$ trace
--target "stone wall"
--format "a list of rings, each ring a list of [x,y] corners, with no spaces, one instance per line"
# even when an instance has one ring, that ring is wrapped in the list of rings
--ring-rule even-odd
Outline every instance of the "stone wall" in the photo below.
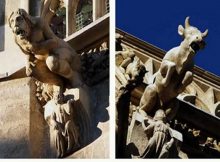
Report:
[[[40,157],[44,157],[48,156],[48,150],[47,136],[48,132],[47,124],[44,123],[43,117],[39,110],[40,107],[34,95],[35,91],[35,87],[34,80],[29,78],[22,78],[24,79],[19,79],[3,82],[0,83],[0,102],[1,100],[0,107],[0,158],[17,158]]]
[[[104,80],[100,83],[94,86],[89,88],[89,101],[90,105],[89,110],[91,117],[91,129],[89,133],[90,140],[90,144],[81,149],[66,158],[78,158],[82,159],[89,158],[87,159],[94,158],[100,158],[104,159],[105,158],[109,158],[109,108],[110,110],[109,103],[109,79],[105,79],[107,80]],[[81,93],[81,95],[81,100],[83,97]]]
[[[52,158],[56,157],[54,151],[51,146],[51,141],[48,124],[45,121],[43,115],[43,110],[35,97],[36,89],[35,80],[30,78],[23,78],[2,82],[0,82],[0,131],[0,158]],[[109,80],[106,80],[90,89],[89,102],[91,105],[89,111],[91,126],[88,137],[85,142],[85,146],[74,154],[69,156],[69,158],[109,158],[109,100]],[[75,89],[73,93],[70,89],[66,95],[71,92],[75,95],[75,99],[79,100],[79,92]],[[85,102],[82,95],[82,99],[81,102]],[[103,148],[97,150],[96,148]]]

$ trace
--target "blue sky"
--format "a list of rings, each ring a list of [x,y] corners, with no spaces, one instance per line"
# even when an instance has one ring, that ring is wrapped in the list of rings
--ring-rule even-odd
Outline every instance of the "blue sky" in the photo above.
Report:
[[[185,18],[190,15],[190,25],[195,26],[203,32],[208,28],[209,30],[209,34],[206,39],[207,47],[203,50],[198,52],[195,58],[195,64],[200,67],[219,76],[220,76],[220,0],[211,0],[207,1],[203,0],[135,0],[116,0],[116,27],[125,31],[133,35],[158,47],[167,51],[172,48],[179,45],[182,40],[182,38],[178,35],[177,30],[179,24],[184,25]]]

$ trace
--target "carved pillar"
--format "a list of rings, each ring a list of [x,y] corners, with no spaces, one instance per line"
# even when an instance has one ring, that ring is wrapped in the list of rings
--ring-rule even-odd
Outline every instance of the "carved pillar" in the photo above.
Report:
[[[107,10],[105,8],[106,0],[93,0],[93,21],[94,21],[101,17],[105,14],[105,10]]]
[[[80,0],[67,0],[66,3],[66,37],[67,37],[76,31],[76,14],[77,8],[79,1]]]
[[[39,16],[40,15],[41,1],[42,0],[29,0],[29,7],[30,11],[29,9],[29,14],[33,16]]]

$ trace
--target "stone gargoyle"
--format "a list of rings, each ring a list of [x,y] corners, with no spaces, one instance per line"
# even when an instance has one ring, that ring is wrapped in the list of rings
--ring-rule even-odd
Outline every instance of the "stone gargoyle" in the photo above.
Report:
[[[60,87],[60,92],[59,96],[62,100],[63,92],[65,91],[63,78],[67,79],[72,87],[78,87],[82,85],[81,76],[79,73],[81,64],[80,57],[70,45],[63,40],[57,37],[53,32],[49,26],[52,18],[55,14],[55,12],[59,6],[60,0],[44,0],[42,5],[40,17],[35,17],[31,16],[23,9],[19,9],[11,14],[9,18],[9,25],[11,28],[15,37],[15,41],[22,51],[27,57],[26,72],[27,76],[32,76],[41,82],[51,84]]]
[[[194,65],[194,57],[198,50],[205,48],[205,43],[204,39],[208,33],[208,29],[203,33],[195,27],[191,26],[189,22],[189,17],[186,17],[185,22],[185,28],[181,25],[179,25],[178,30],[179,35],[183,37],[183,40],[179,46],[173,48],[166,53],[162,61],[159,69],[155,76],[154,82],[146,87],[142,97],[141,98],[139,106],[140,110],[143,114],[148,113],[155,112],[158,108],[167,109],[167,105],[169,105],[172,100],[178,96],[178,94],[182,93],[186,87],[188,85],[192,82],[193,78],[193,72],[192,72]]]

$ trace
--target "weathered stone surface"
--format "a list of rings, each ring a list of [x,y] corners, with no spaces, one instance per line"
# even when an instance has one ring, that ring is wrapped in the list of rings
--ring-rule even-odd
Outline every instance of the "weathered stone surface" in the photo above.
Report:
[[[1,92],[0,90],[1,102],[0,107],[1,111],[0,115],[1,121],[1,128],[0,126],[1,131],[0,136],[1,140],[0,141],[1,145],[0,150],[0,156],[3,157],[29,157],[31,153],[30,151],[28,141],[29,143],[29,132],[30,108],[29,110],[30,104],[30,88],[29,90],[30,79],[20,79],[22,80],[17,80],[9,82],[4,82],[0,84],[0,86]],[[15,88],[17,89],[15,92]]]
[[[76,152],[68,157],[66,158],[80,158],[84,159],[97,158],[109,158],[109,122],[104,122],[106,123],[102,123],[98,126],[102,131],[103,132],[101,136],[96,140],[90,144]]]
[[[89,99],[90,107],[89,111],[91,115],[90,123],[91,128],[89,134],[89,140],[91,143],[73,154],[67,157],[68,158],[108,158],[109,156],[109,80],[107,79],[100,83],[94,86],[89,89]],[[80,93],[80,99],[84,100],[82,95]]]
[[[3,93],[0,98],[1,100],[8,99],[2,103],[0,108],[7,113],[1,114],[3,126],[0,130],[0,142],[11,141],[12,138],[19,141],[12,144],[4,143],[0,146],[2,149],[0,157],[35,158],[50,157],[57,157],[54,153],[54,149],[50,149],[53,141],[48,126],[43,117],[43,104],[40,105],[36,97],[36,86],[33,79],[28,78],[8,81],[4,82],[2,81],[13,79],[12,74],[16,74],[22,70],[22,75],[16,75],[16,78],[20,78],[24,77],[24,70],[25,62],[24,55],[21,55],[24,51],[31,56],[37,54],[41,54],[35,46],[30,46],[33,51],[29,51],[29,47],[20,46],[23,52],[15,45],[13,36],[9,30],[8,25],[5,25],[0,31],[2,35],[10,34],[4,39],[0,40],[3,45],[5,45],[2,53],[0,67],[0,89],[2,85]],[[101,141],[98,145],[100,148],[105,142],[108,147],[108,134],[108,123],[109,117],[107,108],[109,105],[108,101],[109,91],[109,83],[108,81],[94,87],[88,87],[77,81],[76,86],[72,81],[67,87],[73,91],[73,87],[84,87],[78,90],[76,97],[74,92],[70,92],[69,95],[74,95],[77,101],[76,105],[78,109],[77,114],[81,120],[77,120],[77,124],[81,125],[89,119],[90,124],[89,131],[82,131],[80,135],[83,139],[83,147],[95,141]],[[80,59],[78,62],[78,57],[67,43],[55,37],[55,44],[51,42],[53,47],[49,51],[56,50],[53,45],[57,45],[56,42],[62,41],[65,47],[65,53],[59,50],[55,52],[57,54],[62,53],[62,55],[59,59],[55,58],[46,61],[33,61],[39,57],[32,58],[28,60],[30,64],[26,68],[26,73],[28,76],[32,76],[43,82],[48,83],[62,87],[57,80],[51,83],[54,77],[50,75],[52,71],[68,80],[81,78],[77,76],[80,71]],[[6,4],[2,6],[6,10],[4,14],[8,19],[10,15],[15,15],[14,20],[21,25],[20,32],[14,32],[23,36],[22,26],[17,18],[20,16],[25,16],[29,17],[28,12],[34,13],[39,5],[40,0],[36,2],[36,8],[33,9],[33,2],[28,0],[19,0],[14,3],[10,0],[3,0]],[[50,16],[55,14],[55,10],[54,5],[60,4],[60,0],[45,0],[44,3],[43,9],[41,17],[47,22],[49,23]],[[34,42],[41,47],[42,41],[46,41],[44,45],[45,49],[40,48],[47,56],[49,45],[47,44],[54,35],[53,34],[48,37],[47,38],[48,30],[46,35],[45,32],[43,38],[41,36],[41,32],[37,34],[29,33],[32,38],[30,42],[34,44]],[[93,82],[98,83],[108,77],[108,64],[105,64],[106,69],[103,77],[103,73],[99,71],[96,72],[101,74],[96,77]],[[90,152],[96,157],[107,157],[109,150],[106,148],[104,153],[97,150]],[[70,57],[67,62],[64,58],[67,53],[68,56],[68,49],[70,54],[74,53],[74,58]],[[11,14],[11,11],[18,8],[25,9]],[[103,65],[103,58],[94,63],[98,66],[101,62]],[[61,61],[59,66],[53,65],[54,61]],[[19,26],[14,25],[12,20],[9,25],[16,28]],[[68,73],[67,71],[72,69],[73,68],[77,71]],[[43,25],[42,20],[36,27]],[[22,40],[19,40],[22,45],[26,44]],[[47,4],[50,4],[49,8],[44,8]],[[37,21],[36,17],[31,17],[30,22],[33,18]],[[88,39],[96,43],[98,43],[92,39]],[[43,67],[47,69],[45,71],[41,69]],[[47,74],[48,68],[50,69],[49,74]],[[46,29],[44,28],[38,28],[36,32],[40,29]],[[101,65],[98,70],[103,69]],[[70,68],[69,63],[74,67]],[[34,21],[32,25],[36,25]],[[45,25],[49,28],[49,24]],[[54,55],[52,54],[49,56],[53,57]],[[105,60],[109,60],[107,56]],[[49,64],[53,66],[45,66]],[[65,92],[65,88],[61,93]],[[58,69],[53,69],[58,66]],[[27,13],[23,11],[26,9]],[[31,29],[35,30],[32,26]],[[58,71],[61,70],[62,74]],[[5,42],[11,42],[6,44]],[[5,96],[5,91],[7,92]]]
[[[0,101],[1,99],[0,108],[1,112],[0,113],[0,158],[16,158],[39,157],[45,157],[47,153],[48,143],[46,143],[47,135],[47,129],[45,125],[43,118],[39,110],[39,105],[35,97],[34,92],[35,92],[33,80],[29,78],[25,78],[21,79],[17,79],[12,81],[2,82],[0,84]]]
[[[141,123],[140,121],[136,120],[136,113],[134,113],[132,119],[131,123],[128,129],[127,142],[127,154],[128,158],[129,156],[133,157],[137,157],[143,154],[145,148],[148,142],[148,139],[145,133]]]
[[[179,155],[180,158],[201,158],[206,157],[213,158],[220,156],[215,152],[219,151],[218,136],[219,134],[213,128],[215,122],[219,122],[217,118],[213,116],[217,116],[219,101],[219,77],[213,75],[208,72],[197,67],[193,68],[195,74],[192,83],[187,86],[186,88],[177,98],[185,101],[178,101],[180,104],[178,114],[171,124],[171,128],[178,131],[182,133],[183,137],[183,143]],[[153,83],[155,76],[155,72],[159,70],[161,64],[160,63],[162,59],[165,54],[165,52],[147,43],[144,43],[128,34],[120,31],[120,33],[125,37],[122,41],[123,44],[133,50],[134,50],[135,55],[139,57],[144,64],[147,72],[146,73],[143,83],[140,87],[136,87],[132,92],[130,98],[128,97],[133,105],[138,106],[140,101],[141,96],[143,92],[143,88],[139,88]],[[141,146],[143,142],[147,142],[147,138],[145,136],[141,127],[141,123],[138,121],[133,122],[132,120],[130,124],[130,117],[133,111],[130,111],[130,115],[128,116],[129,126],[128,139],[127,144],[131,144],[131,147],[126,147],[127,154],[132,153],[133,156],[140,154],[143,149]],[[214,140],[210,143],[211,147],[206,145],[205,141],[208,135],[211,137],[215,136]],[[123,86],[119,79],[116,77],[117,84],[116,90]],[[127,107],[121,106],[124,110],[122,114],[126,117],[125,112]],[[176,118],[178,122],[183,123],[176,126]],[[208,127],[205,123],[200,121],[208,121]],[[124,158],[125,156],[123,153],[119,158]],[[136,146],[140,149],[136,151],[134,146]],[[126,132],[127,128],[123,130]],[[186,101],[190,104],[183,102]],[[168,93],[164,94],[167,95]]]

